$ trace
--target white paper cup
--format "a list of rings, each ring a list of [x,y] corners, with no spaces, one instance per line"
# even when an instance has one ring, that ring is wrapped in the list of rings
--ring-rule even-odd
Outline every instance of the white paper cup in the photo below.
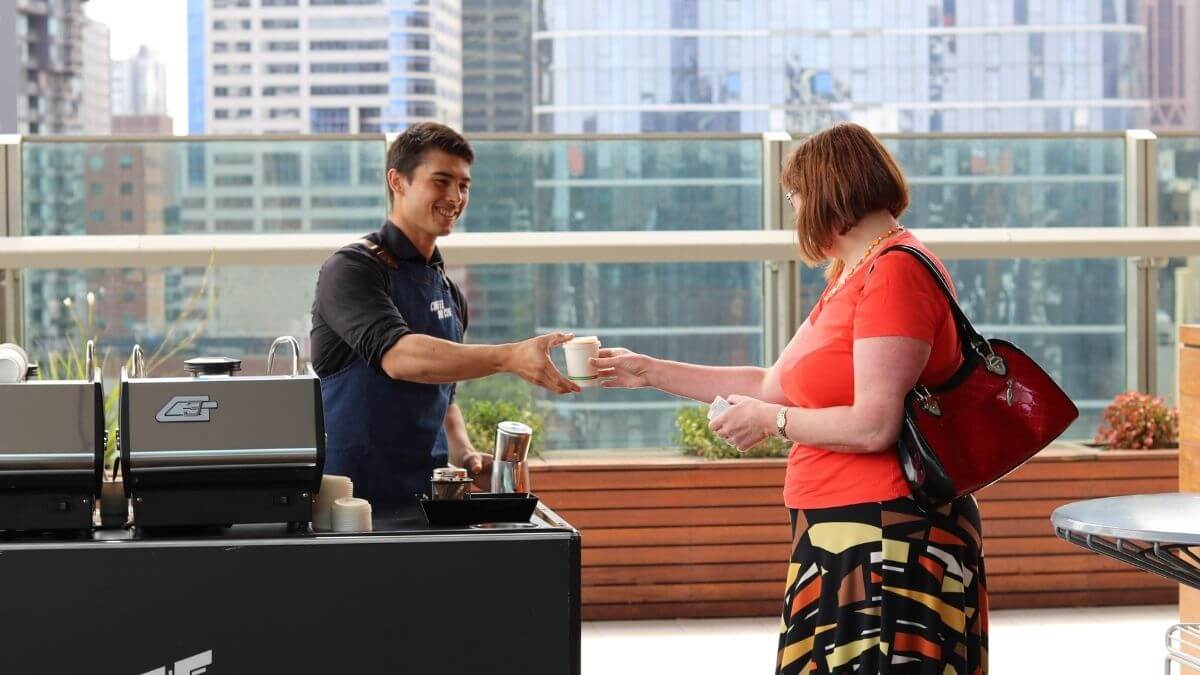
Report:
[[[0,383],[17,383],[25,380],[28,368],[28,356],[18,345],[10,343],[0,344]]]
[[[332,529],[332,511],[335,500],[352,497],[353,489],[351,479],[345,476],[335,475],[324,475],[314,504],[312,521],[314,530],[327,531]]]
[[[589,360],[599,356],[600,342],[596,336],[576,337],[563,345],[567,367],[567,377],[581,387],[590,387],[597,386],[600,382],[596,367],[591,364]]]
[[[365,499],[349,497],[336,499],[333,504],[332,515],[333,532],[372,532],[372,512],[370,504]]]

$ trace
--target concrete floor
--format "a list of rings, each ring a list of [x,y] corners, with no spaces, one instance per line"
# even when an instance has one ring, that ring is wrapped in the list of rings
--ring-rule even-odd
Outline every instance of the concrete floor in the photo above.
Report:
[[[1137,607],[1021,610],[994,610],[990,618],[990,671],[991,675],[1090,674],[1162,673],[1165,630],[1178,620],[1176,606],[1143,606]],[[778,618],[609,622],[584,622],[582,640],[583,675],[627,675],[681,673],[692,675],[769,675],[774,669]]]

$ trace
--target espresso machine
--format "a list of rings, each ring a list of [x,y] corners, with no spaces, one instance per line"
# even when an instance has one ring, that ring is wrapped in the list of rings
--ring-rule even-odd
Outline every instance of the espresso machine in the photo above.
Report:
[[[122,369],[120,447],[125,488],[132,504],[134,526],[145,527],[230,525],[250,523],[286,523],[301,528],[311,519],[313,496],[319,488],[324,461],[325,441],[320,383],[314,373],[299,370],[299,343],[292,337],[277,338],[268,355],[266,376],[240,376],[241,361],[222,357],[196,358],[186,362],[187,377],[148,378],[140,348],[135,346],[131,372]],[[281,346],[291,347],[291,374],[271,375],[276,349]]]
[[[85,380],[27,380],[28,372],[33,372],[33,366],[0,386],[0,530],[87,530],[93,527],[93,511],[100,491],[106,438],[101,375],[96,365],[94,345],[89,340],[85,350]]]

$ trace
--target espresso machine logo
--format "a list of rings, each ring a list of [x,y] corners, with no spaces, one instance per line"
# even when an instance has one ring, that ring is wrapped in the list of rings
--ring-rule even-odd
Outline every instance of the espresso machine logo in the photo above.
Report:
[[[158,411],[155,419],[159,422],[210,422],[210,411],[217,408],[218,404],[205,394],[200,396],[176,396],[171,399]]]
[[[141,675],[201,675],[207,672],[208,666],[212,666],[213,656],[212,649],[175,662],[174,666],[161,667],[147,672]]]

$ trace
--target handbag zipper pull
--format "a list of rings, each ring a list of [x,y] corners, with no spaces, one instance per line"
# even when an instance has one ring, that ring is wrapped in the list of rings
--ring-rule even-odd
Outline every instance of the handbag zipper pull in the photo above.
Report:
[[[933,397],[925,386],[920,385],[912,389],[915,395],[919,406],[930,414],[936,417],[940,417],[942,413],[937,399]]]

